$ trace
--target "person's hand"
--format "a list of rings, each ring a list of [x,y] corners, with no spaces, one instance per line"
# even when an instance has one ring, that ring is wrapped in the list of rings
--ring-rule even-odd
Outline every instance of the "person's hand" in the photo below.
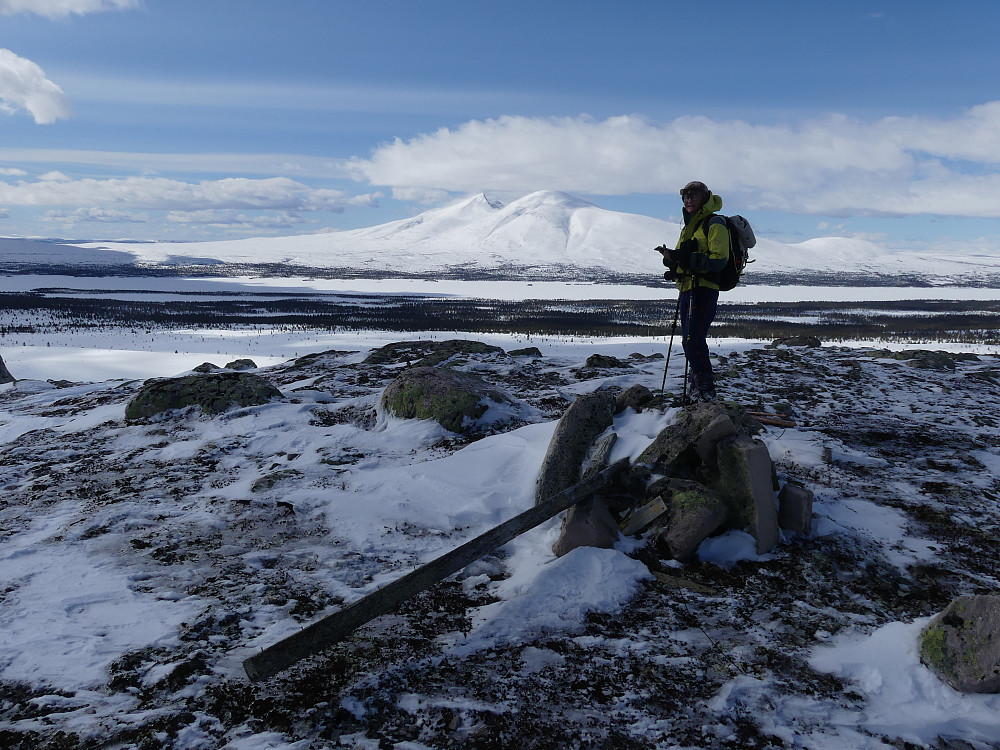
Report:
[[[671,251],[670,255],[671,259],[675,261],[680,265],[688,267],[690,263],[691,255],[698,250],[697,241],[692,239],[682,243],[679,248]]]

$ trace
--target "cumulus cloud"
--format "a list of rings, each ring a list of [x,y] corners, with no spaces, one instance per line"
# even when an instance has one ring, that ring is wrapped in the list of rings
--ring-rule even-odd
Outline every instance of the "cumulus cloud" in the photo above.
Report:
[[[11,113],[21,110],[27,110],[38,124],[50,124],[59,119],[69,117],[73,112],[61,88],[47,78],[43,70],[35,63],[19,56],[7,49],[0,49],[0,108]]]
[[[110,179],[71,179],[55,171],[33,182],[21,180],[15,184],[0,182],[0,203],[9,206],[54,206],[83,208],[94,207],[117,210],[170,210],[174,211],[239,210],[322,211],[340,213],[348,206],[376,205],[380,194],[353,196],[337,190],[315,188],[288,178],[251,179],[233,178],[193,183],[158,177],[134,177]]]
[[[690,179],[702,180],[724,195],[736,195],[748,208],[834,215],[901,215],[923,213],[978,217],[1000,217],[1000,101],[971,108],[954,118],[891,117],[871,122],[835,115],[800,122],[759,125],[737,120],[723,121],[687,116],[659,125],[637,116],[619,116],[600,121],[584,116],[573,118],[506,117],[466,123],[455,129],[443,129],[405,141],[398,139],[375,150],[370,159],[356,159],[352,165],[360,179],[393,188],[394,194],[439,190],[473,192],[486,189],[524,193],[544,188],[599,195],[624,195],[636,193],[673,193]]]
[[[126,9],[138,6],[140,0],[0,0],[0,15],[8,15],[20,13],[31,13],[52,18],[63,18],[73,14],[82,15],[95,12]]]

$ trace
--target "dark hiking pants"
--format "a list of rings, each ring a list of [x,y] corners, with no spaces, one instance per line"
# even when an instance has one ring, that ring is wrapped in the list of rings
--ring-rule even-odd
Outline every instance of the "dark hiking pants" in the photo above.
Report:
[[[707,333],[716,313],[719,294],[719,290],[696,286],[693,290],[682,292],[680,296],[680,310],[684,352],[690,368],[691,379],[699,391],[714,392],[714,377],[707,342]]]

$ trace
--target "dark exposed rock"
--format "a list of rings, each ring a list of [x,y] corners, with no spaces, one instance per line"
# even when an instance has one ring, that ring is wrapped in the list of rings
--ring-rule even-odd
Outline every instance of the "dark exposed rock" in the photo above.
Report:
[[[508,354],[512,356],[541,357],[543,356],[540,350],[536,347],[528,347],[509,351]]]
[[[616,403],[615,414],[620,413],[631,407],[636,411],[641,411],[643,407],[651,402],[654,397],[652,392],[645,386],[641,384],[634,384],[619,394],[616,399]]]
[[[895,351],[881,350],[870,354],[874,358],[887,358],[905,362],[911,366],[922,369],[955,371],[957,361],[978,360],[977,355],[970,353],[955,353],[940,351],[939,350],[911,350]]]
[[[778,524],[779,528],[808,536],[811,532],[811,524],[814,493],[799,482],[789,481],[781,489],[778,496],[779,503]]]
[[[13,382],[15,379],[4,364],[2,357],[0,357],[0,383],[4,383]]]
[[[586,361],[585,366],[588,368],[600,369],[601,368],[627,368],[629,365],[615,357],[607,355],[597,354],[592,354]]]
[[[1000,594],[960,596],[929,623],[923,632],[920,641],[921,660],[941,679],[960,692],[987,693],[1000,693]]]
[[[252,359],[242,358],[243,359],[238,359],[226,364],[224,369],[242,371],[253,369],[257,369],[257,366]]]
[[[427,340],[393,343],[371,352],[365,360],[365,364],[392,364],[406,362],[423,367],[435,366],[457,355],[485,355],[504,354],[504,349],[473,340],[456,339],[443,341],[431,341]]]
[[[485,415],[491,404],[509,403],[512,399],[490,386],[482,379],[472,374],[434,367],[415,367],[406,370],[388,385],[382,395],[380,403],[383,409],[395,416],[406,419],[432,419],[449,431],[459,433],[469,433],[477,431],[476,421]]]
[[[819,338],[812,336],[793,336],[776,339],[769,344],[767,348],[788,347],[807,347],[814,348],[822,346],[822,342]]]
[[[593,496],[573,506],[565,513],[559,538],[552,546],[553,553],[560,557],[579,546],[588,546],[600,548],[613,548],[620,535],[616,521],[601,498],[597,496]]]
[[[210,362],[205,362],[192,369],[193,372],[204,373],[214,372],[222,368]]]
[[[234,406],[246,407],[265,404],[281,397],[281,392],[262,377],[251,373],[215,372],[168,379],[148,380],[126,407],[125,418],[131,420],[151,417],[169,410],[182,409],[191,406],[198,406],[208,414],[222,413]]]

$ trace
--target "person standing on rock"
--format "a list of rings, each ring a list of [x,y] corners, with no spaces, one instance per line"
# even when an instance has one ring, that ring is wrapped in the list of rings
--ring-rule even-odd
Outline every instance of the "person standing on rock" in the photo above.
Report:
[[[714,376],[707,343],[707,333],[716,313],[719,291],[719,274],[728,262],[730,241],[725,218],[715,215],[723,206],[721,197],[712,193],[704,183],[693,180],[680,190],[683,206],[684,225],[674,250],[663,246],[656,248],[663,255],[663,262],[669,269],[665,276],[669,280],[675,280],[680,291],[678,302],[682,326],[683,348],[688,365],[688,390],[690,399],[696,401],[713,401],[716,396]]]

